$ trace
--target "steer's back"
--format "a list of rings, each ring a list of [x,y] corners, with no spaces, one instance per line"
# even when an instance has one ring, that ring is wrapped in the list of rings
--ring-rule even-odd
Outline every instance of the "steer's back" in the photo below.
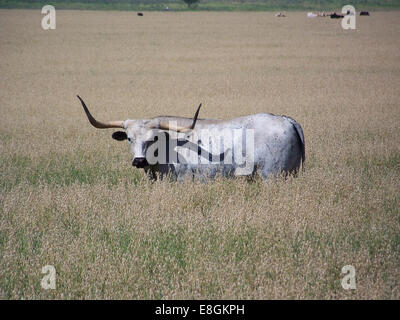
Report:
[[[271,174],[275,174],[279,171],[292,172],[297,171],[300,167],[305,158],[305,149],[303,132],[301,126],[294,119],[284,116],[280,116],[269,114],[258,114],[253,117],[254,123],[255,162],[258,167],[257,170],[265,177]]]
[[[292,172],[298,170],[304,158],[304,139],[301,127],[296,121],[289,117],[265,113],[260,113],[236,118],[228,120],[204,119],[198,119],[196,126],[194,130],[199,136],[202,130],[209,130],[213,132],[221,131],[228,129],[253,130],[254,136],[254,171],[265,177],[271,174],[275,175],[280,171]],[[182,118],[177,120],[184,125],[190,123],[190,119]],[[242,143],[240,140],[236,143]]]
[[[295,120],[289,117],[265,113],[260,113],[227,120],[221,120],[205,119],[199,120],[196,126],[197,131],[206,129],[211,130],[223,130],[228,128],[233,129],[254,130],[254,158],[256,169],[265,176],[276,173],[281,170],[290,172],[298,169],[305,158],[304,139],[302,128]]]
[[[254,130],[254,153],[255,171],[265,177],[271,174],[275,174],[281,171],[292,172],[298,170],[305,158],[304,136],[301,126],[293,119],[289,117],[265,113],[262,113],[234,119],[230,122],[228,120],[227,124],[231,123],[233,127]],[[221,123],[222,127],[225,124]]]

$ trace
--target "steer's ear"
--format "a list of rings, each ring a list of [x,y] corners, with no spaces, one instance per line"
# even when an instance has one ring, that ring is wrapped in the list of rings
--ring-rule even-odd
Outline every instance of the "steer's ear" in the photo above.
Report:
[[[121,131],[117,131],[112,134],[112,138],[119,141],[122,141],[127,139],[127,134],[125,132]]]

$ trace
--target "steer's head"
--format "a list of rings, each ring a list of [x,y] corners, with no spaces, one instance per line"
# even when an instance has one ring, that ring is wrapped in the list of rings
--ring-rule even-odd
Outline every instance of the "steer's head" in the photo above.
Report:
[[[194,129],[201,105],[200,104],[196,112],[191,125],[186,127],[172,125],[168,122],[163,122],[158,119],[142,120],[135,120],[115,121],[101,122],[97,120],[92,116],[83,100],[78,96],[79,99],[88,118],[90,123],[95,127],[100,129],[113,128],[121,128],[125,131],[117,131],[112,134],[112,138],[119,141],[128,140],[133,157],[132,166],[139,168],[143,168],[149,165],[146,157],[146,153],[148,146],[154,143],[160,130],[169,130],[179,132],[187,132]]]

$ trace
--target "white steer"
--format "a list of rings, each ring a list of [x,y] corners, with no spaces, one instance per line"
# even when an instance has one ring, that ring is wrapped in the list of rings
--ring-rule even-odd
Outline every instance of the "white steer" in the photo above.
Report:
[[[137,119],[133,120],[101,122],[96,120],[90,113],[83,100],[78,97],[90,122],[95,128],[121,128],[125,130],[112,133],[112,137],[117,140],[128,140],[133,157],[132,166],[139,168],[143,168],[151,179],[162,178],[167,175],[171,178],[181,180],[186,176],[202,179],[212,179],[218,174],[225,176],[236,176],[240,175],[253,176],[257,174],[265,178],[271,175],[276,175],[280,172],[287,173],[296,173],[305,161],[305,146],[302,128],[296,121],[289,117],[270,114],[255,114],[229,120],[203,119],[197,119],[201,103],[193,119],[189,118],[162,116],[149,119]]]

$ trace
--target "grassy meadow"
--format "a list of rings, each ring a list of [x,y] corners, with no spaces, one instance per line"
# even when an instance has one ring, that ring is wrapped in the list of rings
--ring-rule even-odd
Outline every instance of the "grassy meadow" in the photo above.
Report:
[[[189,6],[182,0],[52,0],[50,3],[46,0],[0,0],[0,8],[11,9],[15,8],[34,9],[40,9],[45,5],[50,4],[54,5],[57,9],[84,10],[119,10],[162,11],[166,9],[174,11],[245,11],[298,10],[338,10],[348,3],[341,0],[227,0],[200,0],[196,3]],[[400,0],[352,0],[351,4],[359,10],[387,10],[400,8]]]
[[[0,10],[0,299],[400,299],[400,37],[400,12],[372,12],[370,17],[357,17],[357,30],[342,30],[339,20],[325,18],[307,19],[305,12],[289,13],[286,18],[275,18],[272,13],[150,12],[139,18],[134,12],[58,11],[56,30],[41,30],[41,10]],[[243,115],[264,112],[289,115],[303,126],[306,144],[305,171],[295,178],[248,181],[244,179],[218,179],[207,184],[195,182],[171,183],[166,181],[150,183],[141,170],[132,167],[128,144],[111,139],[112,130],[95,130],[89,123],[75,94],[82,97],[98,120],[118,120],[166,115],[192,116],[199,103],[203,103],[200,117],[227,119]],[[57,271],[55,291],[41,289],[42,268],[52,264]],[[357,289],[343,290],[341,268],[346,265],[355,266]]]

